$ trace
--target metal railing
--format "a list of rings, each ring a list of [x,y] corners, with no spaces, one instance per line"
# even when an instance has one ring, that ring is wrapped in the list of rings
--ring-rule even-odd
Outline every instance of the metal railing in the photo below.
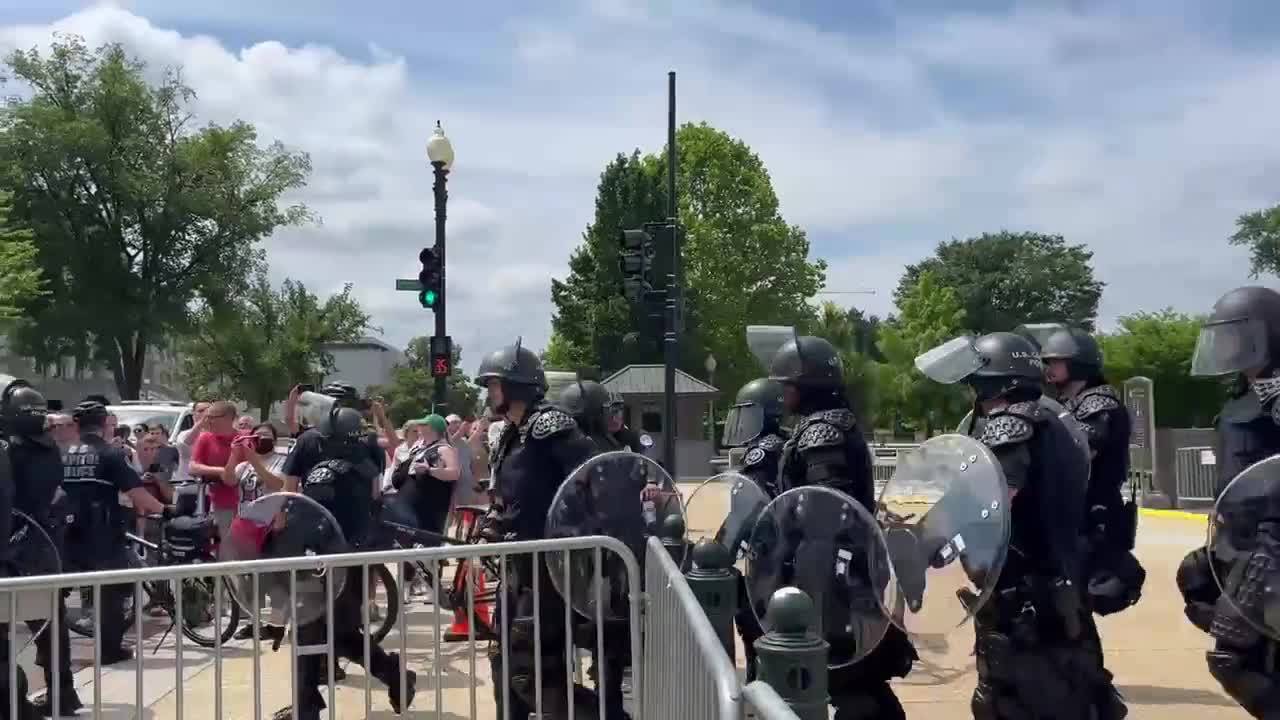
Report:
[[[744,685],[743,692],[746,711],[760,720],[801,720],[798,716],[772,686],[759,680]]]
[[[629,590],[629,616],[624,621],[630,635],[632,702],[646,696],[641,625],[641,566],[627,546],[612,537],[590,537],[442,547],[92,572],[51,576],[0,579],[0,611],[9,619],[39,618],[41,606],[50,617],[44,631],[56,638],[66,621],[57,611],[61,594],[88,586],[93,596],[93,699],[85,703],[95,718],[133,706],[132,717],[148,715],[145,683],[157,681],[151,667],[164,660],[144,660],[144,613],[136,612],[132,632],[137,660],[110,668],[110,690],[103,691],[102,598],[104,589],[131,585],[135,598],[143,598],[143,584],[212,579],[216,588],[235,578],[248,578],[251,589],[237,595],[252,627],[251,652],[223,646],[220,632],[214,631],[211,664],[207,651],[192,653],[183,641],[184,592],[173,592],[173,684],[160,694],[171,696],[173,709],[162,713],[175,720],[197,717],[264,717],[264,695],[280,696],[282,683],[276,671],[264,685],[260,600],[287,594],[289,608],[299,608],[299,597],[316,599],[298,585],[316,577],[334,578],[347,567],[349,580],[360,577],[362,626],[370,628],[370,568],[380,565],[395,565],[400,588],[405,587],[405,564],[419,561],[427,567],[439,567],[442,561],[467,559],[474,564],[491,560],[499,566],[499,577],[507,577],[513,561],[528,558],[537,566],[553,555],[562,554],[565,595],[572,595],[571,557],[583,552],[594,553],[596,628],[605,627],[600,576],[604,551],[621,557]],[[468,626],[469,672],[445,666],[467,656],[442,653],[442,620],[439,612],[431,612],[430,653],[409,655],[409,637],[423,634],[410,632],[406,609],[401,607],[389,645],[399,651],[398,680],[400,707],[406,706],[409,663],[427,663],[416,671],[430,674],[436,715],[444,717],[445,673],[469,678],[469,713],[453,703],[449,710],[456,716],[478,718],[494,716],[482,707],[477,694],[477,640],[474,621]],[[544,686],[543,644],[560,639],[544,636],[540,611],[549,602],[535,581],[532,588],[535,697],[528,702],[540,714],[545,694],[565,690],[571,718],[575,699],[572,673],[562,673],[577,662],[572,631],[581,622],[565,606],[563,664],[555,673],[565,678],[565,686]],[[289,685],[297,718],[300,657],[324,655],[328,670],[319,687],[327,688],[328,718],[337,718],[335,627],[335,582],[324,581],[322,587],[326,643],[319,646],[301,646],[295,633],[289,643]],[[251,662],[252,698],[231,710],[224,694],[224,663],[230,658],[237,673],[247,673],[246,662]],[[344,656],[366,668],[363,683],[364,717],[373,714],[371,662],[377,653],[368,632],[361,632],[363,648]],[[194,676],[212,664],[213,700],[185,701]],[[16,687],[19,663],[18,622],[8,622],[8,687]],[[504,618],[513,618],[516,599],[503,582],[492,602]],[[492,677],[493,686],[511,698],[511,669],[504,653],[500,677]],[[467,584],[465,604],[469,619],[477,617],[474,585]],[[213,592],[213,617],[223,618],[223,603],[238,601]],[[509,623],[501,622],[492,629],[499,634],[504,647],[510,648]],[[125,697],[119,679],[132,670],[133,697]],[[437,604],[444,595],[440,573],[433,573],[433,589]],[[0,699],[9,705],[9,717],[17,717],[18,695]],[[595,646],[598,658],[605,658],[604,632],[599,630]],[[52,667],[60,667],[60,643],[52,642]],[[61,710],[61,694],[52,694],[54,716]],[[598,668],[597,688],[602,687],[608,668]],[[517,719],[507,701],[504,715]],[[604,695],[599,693],[600,714],[604,715]],[[281,574],[288,574],[287,589],[282,589]],[[273,594],[268,583],[282,591]]]
[[[684,718],[700,720],[740,720],[742,716],[742,688],[736,669],[677,565],[658,538],[649,538],[646,549],[645,592],[647,600],[644,630],[646,646],[655,650],[644,655],[647,690],[641,695],[641,718]]]
[[[1214,500],[1217,480],[1217,468],[1214,448],[1206,446],[1180,447],[1175,452],[1175,476],[1177,495],[1180,500]]]

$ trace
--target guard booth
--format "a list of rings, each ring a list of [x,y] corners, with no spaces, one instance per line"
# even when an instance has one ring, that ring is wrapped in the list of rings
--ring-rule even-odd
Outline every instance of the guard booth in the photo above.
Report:
[[[706,418],[720,392],[717,388],[678,369],[676,373],[677,444],[676,453],[678,481],[691,480],[708,477],[711,459],[715,456],[714,442],[707,437]],[[601,382],[605,388],[622,396],[625,405],[624,418],[628,428],[649,434],[655,443],[653,457],[662,458],[664,453],[666,419],[664,415],[664,366],[659,364],[627,365]]]

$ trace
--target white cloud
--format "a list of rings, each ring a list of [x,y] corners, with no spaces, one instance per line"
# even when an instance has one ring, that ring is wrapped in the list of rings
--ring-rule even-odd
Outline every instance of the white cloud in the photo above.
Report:
[[[254,122],[264,140],[277,138],[312,154],[315,172],[300,197],[320,212],[324,225],[283,230],[266,244],[275,271],[326,291],[350,282],[394,343],[428,331],[433,320],[409,295],[392,292],[392,278],[415,276],[417,250],[432,239],[431,175],[423,147],[434,120],[442,119],[459,155],[450,182],[449,325],[474,366],[480,354],[520,334],[539,347],[549,333],[549,277],[563,274],[567,257],[591,217],[595,183],[602,167],[620,150],[660,147],[665,133],[665,70],[679,70],[681,120],[706,120],[749,142],[769,167],[787,219],[809,228],[813,238],[851,238],[819,247],[831,262],[828,288],[875,288],[878,295],[831,298],[885,314],[903,264],[925,257],[939,240],[1002,227],[1044,229],[1091,245],[1099,275],[1108,283],[1102,309],[1104,323],[1119,314],[1169,305],[1197,311],[1245,277],[1245,254],[1224,244],[1236,214],[1273,201],[1280,151],[1271,141],[1280,79],[1280,52],[1260,57],[1208,42],[1174,13],[1150,15],[1117,8],[1090,14],[1024,9],[1002,17],[900,15],[891,33],[846,32],[768,15],[738,3],[703,1],[658,5],[615,0],[590,0],[576,9],[545,10],[546,16],[491,21],[487,34],[453,37],[418,14],[390,25],[384,16],[310,14],[300,26],[281,7],[256,2],[192,8],[134,2],[131,10],[97,6],[42,26],[0,26],[0,50],[47,43],[51,30],[77,32],[93,43],[118,40],[155,67],[182,65],[202,120]],[[881,227],[926,227],[918,233],[878,237]],[[220,27],[218,39],[186,29]],[[446,48],[423,60],[425,48]]]

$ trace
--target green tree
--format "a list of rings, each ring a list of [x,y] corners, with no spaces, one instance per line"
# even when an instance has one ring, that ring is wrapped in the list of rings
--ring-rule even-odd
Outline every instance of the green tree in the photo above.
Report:
[[[768,173],[759,157],[746,144],[706,125],[686,124],[679,129],[678,197],[680,221],[686,232],[683,248],[687,327],[681,348],[681,367],[699,376],[706,356],[713,353],[719,363],[715,379],[729,393],[761,372],[745,343],[745,327],[749,324],[797,324],[813,317],[808,301],[823,284],[826,263],[808,260],[809,244],[802,230],[784,222]],[[552,323],[558,340],[578,350],[558,352],[556,359],[581,360],[580,349],[593,353],[588,359],[606,375],[631,362],[660,362],[660,348],[649,336],[633,334],[641,328],[628,304],[620,299],[621,275],[617,265],[617,231],[665,217],[665,154],[641,155],[620,156],[605,169],[598,191],[596,217],[571,261],[565,281],[553,281],[552,295],[557,309]]]
[[[323,347],[332,342],[354,341],[369,329],[369,318],[352,295],[350,286],[322,301],[301,284],[287,279],[278,290],[272,287],[264,271],[259,271],[245,293],[226,303],[204,306],[196,310],[192,332],[182,339],[184,385],[192,397],[221,397],[240,400],[258,408],[265,421],[274,402],[285,399],[294,383],[335,371],[333,358]]]
[[[1264,272],[1280,275],[1280,205],[1241,215],[1236,221],[1237,230],[1229,239],[1230,244],[1249,248],[1251,255],[1251,274],[1255,277]]]
[[[924,271],[898,302],[900,313],[895,320],[881,325],[879,344],[887,360],[881,367],[879,388],[881,416],[878,425],[892,427],[908,426],[931,434],[935,429],[952,427],[961,419],[968,408],[968,398],[963,386],[939,384],[921,374],[914,366],[914,359],[923,352],[965,332],[965,312],[956,289],[945,285],[932,271]]]
[[[114,43],[90,52],[79,37],[58,37],[47,57],[35,49],[12,53],[5,59],[12,76],[32,88],[32,96],[0,110],[0,186],[14,194],[14,215],[32,230],[50,294],[23,308],[29,319],[13,336],[17,350],[46,363],[66,354],[103,363],[113,374],[122,399],[138,398],[147,350],[189,326],[193,306],[221,304],[247,287],[262,259],[258,242],[280,227],[309,219],[305,206],[281,206],[281,195],[304,184],[311,167],[307,155],[291,153],[278,143],[260,148],[253,126],[240,122],[194,129],[188,105],[194,93],[173,70],[154,84],[147,81],[146,68]]]
[[[553,370],[576,371],[581,368],[592,366],[596,356],[587,348],[570,342],[557,332],[553,332],[546,347],[540,356],[545,369]]]
[[[1094,279],[1090,262],[1093,254],[1083,245],[1068,245],[1062,236],[1001,231],[963,240],[940,242],[933,257],[908,266],[894,294],[899,308],[924,271],[933,272],[940,286],[954,288],[971,330],[979,334],[1011,330],[1022,323],[1059,322],[1092,329],[1104,284]]]
[[[834,302],[826,301],[820,306],[816,316],[803,332],[827,339],[839,350],[844,371],[846,392],[862,425],[868,428],[877,416],[879,395],[876,387],[880,372],[879,364],[862,350],[866,347],[863,341],[864,326],[859,322],[861,315],[855,310],[842,308]]]
[[[37,250],[30,230],[16,225],[10,218],[12,203],[11,195],[0,192],[0,321],[12,321],[22,316],[22,307],[46,294],[42,273],[37,263]]]
[[[388,384],[372,389],[372,393],[384,399],[389,416],[398,424],[423,416],[432,411],[434,404],[435,379],[430,372],[430,337],[414,337],[406,347],[404,362],[393,368],[391,380]],[[462,346],[455,344],[453,348],[453,369],[448,381],[448,411],[464,415],[478,411],[480,390],[461,369]]]
[[[1118,332],[1098,336],[1104,353],[1105,371],[1108,380],[1118,387],[1130,377],[1145,376],[1153,380],[1156,421],[1160,427],[1211,427],[1226,397],[1227,386],[1221,379],[1191,377],[1190,363],[1204,318],[1166,309],[1158,312],[1143,312],[1118,318]]]

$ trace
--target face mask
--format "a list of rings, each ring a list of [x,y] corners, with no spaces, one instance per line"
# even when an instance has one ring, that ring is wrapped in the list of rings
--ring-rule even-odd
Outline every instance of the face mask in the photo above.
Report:
[[[274,450],[275,443],[270,437],[258,437],[256,440],[256,449],[259,454],[268,454]]]

